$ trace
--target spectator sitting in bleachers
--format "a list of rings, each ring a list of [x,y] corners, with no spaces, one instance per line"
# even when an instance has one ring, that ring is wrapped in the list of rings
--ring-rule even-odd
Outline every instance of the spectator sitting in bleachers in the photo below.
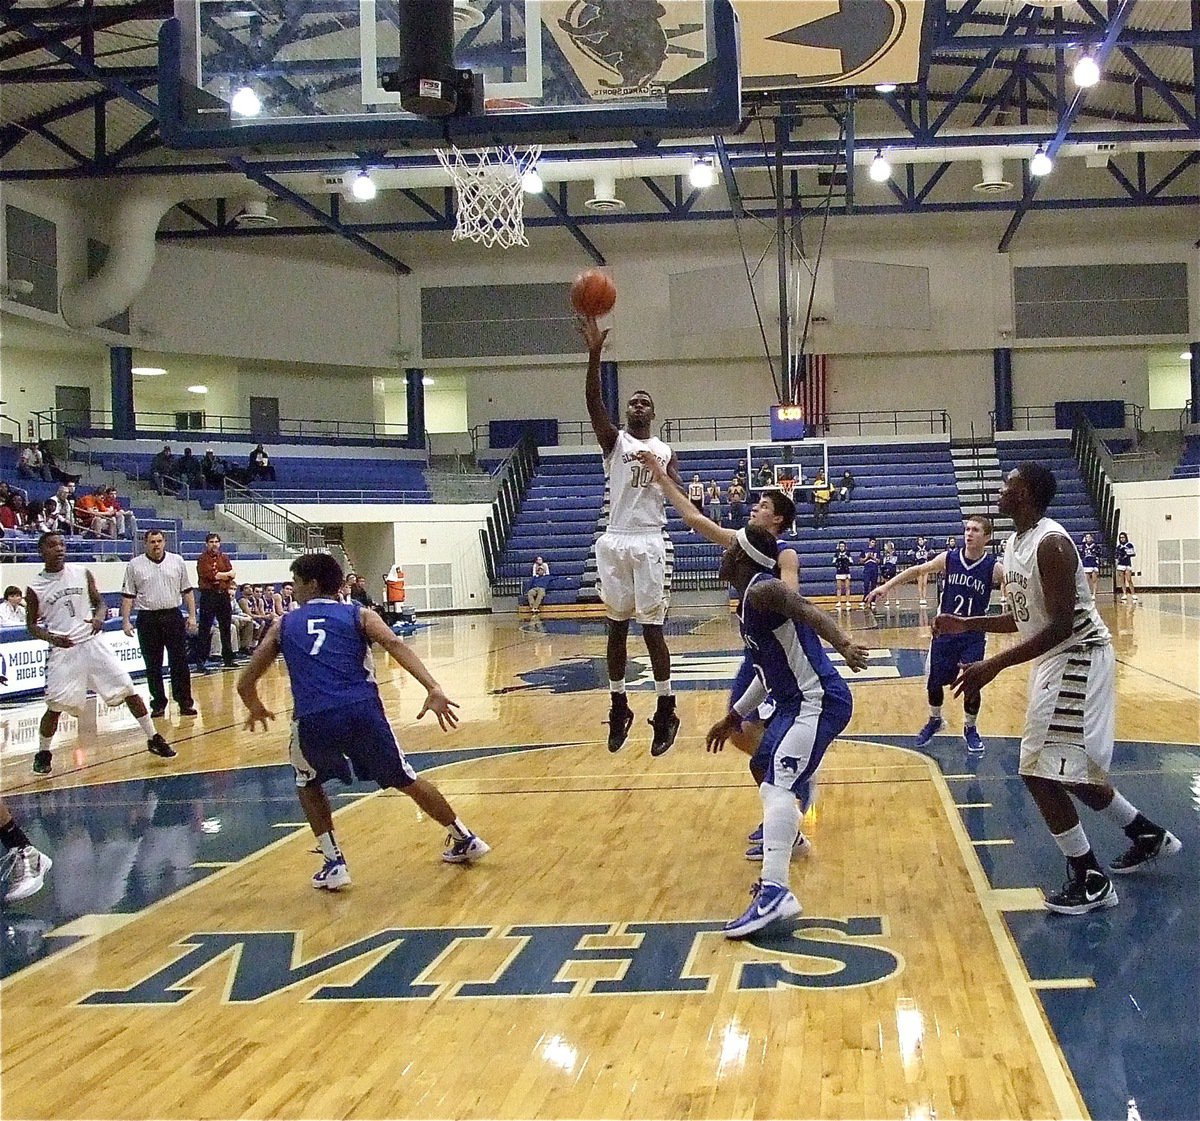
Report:
[[[6,629],[19,627],[23,629],[26,624],[26,615],[23,595],[20,588],[11,585],[5,588],[3,600],[0,604],[0,628]]]
[[[758,487],[768,487],[772,485],[774,481],[773,469],[769,461],[764,461],[759,467],[755,481]]]
[[[45,501],[30,504],[29,511],[31,535],[40,537],[42,533],[58,531],[58,518],[56,512],[56,501],[52,498]]]
[[[856,482],[851,471],[847,468],[844,472],[837,491],[839,500],[844,501],[851,501],[856,486]]]
[[[248,467],[251,481],[262,479],[276,482],[276,475],[274,467],[270,464],[270,458],[261,441],[248,457]]]
[[[24,496],[18,492],[12,491],[5,502],[0,505],[0,524],[6,532],[6,536],[10,536],[7,531],[13,531],[19,535],[27,535],[29,531],[27,504]]]
[[[191,448],[187,447],[175,466],[175,474],[191,489],[202,489],[204,485],[204,473],[201,461],[194,456]]]
[[[14,494],[18,494],[27,499],[28,497],[27,493],[20,488],[15,487],[4,481],[0,481],[0,506],[7,505]]]
[[[66,472],[60,468],[53,452],[46,441],[39,441],[38,448],[42,455],[44,465],[49,469],[53,481],[68,484],[78,483],[80,476]]]
[[[527,592],[527,600],[533,614],[537,615],[545,598],[550,572],[549,564],[540,555],[535,558],[531,572],[531,579]]]
[[[235,654],[241,655],[248,654],[256,645],[259,631],[256,622],[252,616],[244,610],[236,594],[236,589],[231,586],[226,590],[231,600],[231,624],[234,642]],[[212,648],[219,642],[219,629],[215,623],[210,644],[210,657],[218,651]]]
[[[223,490],[224,478],[228,468],[224,460],[216,457],[212,448],[208,448],[201,461],[204,482],[204,486],[208,489]]]
[[[261,586],[249,585],[243,585],[240,605],[245,613],[253,620],[256,628],[255,641],[264,633],[267,627],[274,620],[274,614],[271,603]]]
[[[76,526],[86,535],[98,537],[113,537],[113,520],[100,513],[106,488],[101,486],[77,499],[74,506]]]
[[[164,445],[163,449],[155,455],[151,461],[149,470],[151,483],[161,496],[174,492],[174,486],[171,480],[175,477],[175,460],[169,445]]]
[[[31,443],[23,448],[18,459],[17,470],[20,477],[28,479],[41,479],[45,481],[53,481],[53,476],[49,467],[45,462],[43,454],[35,444]]]
[[[125,511],[121,506],[115,486],[108,486],[100,497],[101,501],[99,512],[112,521],[115,536],[136,539],[137,535],[136,519],[131,511]]]

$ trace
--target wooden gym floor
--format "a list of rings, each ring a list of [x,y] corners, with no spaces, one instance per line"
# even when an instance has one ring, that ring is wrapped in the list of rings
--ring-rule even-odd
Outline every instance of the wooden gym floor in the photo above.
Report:
[[[985,692],[983,758],[965,756],[958,702],[947,701],[948,729],[921,752],[911,738],[926,718],[922,665],[929,620],[911,609],[854,621],[875,651],[870,671],[854,680],[855,720],[822,767],[818,802],[804,822],[816,852],[792,868],[804,914],[795,925],[735,945],[718,927],[743,909],[758,868],[742,855],[759,806],[739,753],[705,754],[702,733],[723,711],[740,644],[727,612],[677,609],[670,629],[683,730],[668,756],[649,757],[650,674],[639,636],[630,638],[635,730],[619,755],[607,753],[603,623],[476,616],[434,620],[409,640],[462,708],[463,726],[451,735],[413,721],[422,692],[394,666],[380,666],[385,703],[409,755],[494,849],[474,868],[441,864],[442,833],[400,794],[330,787],[354,885],[338,895],[314,892],[308,879],[318,866],[286,764],[286,716],[257,737],[242,733],[233,673],[213,673],[195,683],[200,717],[159,722],[179,758],[153,760],[124,710],[99,713],[95,732],[64,725],[49,778],[30,774],[40,704],[1,710],[0,786],[28,833],[55,861],[42,893],[3,912],[1,1115],[7,1118],[521,1118],[1045,1118],[1200,1116],[1200,1028],[1196,1014],[1200,771],[1199,597],[1163,596],[1104,607],[1120,657],[1116,780],[1129,798],[1182,836],[1184,855],[1143,876],[1122,878],[1118,908],[1078,919],[1046,915],[1039,899],[1063,879],[1062,861],[1014,774],[1027,673],[1005,673]],[[1122,850],[1120,831],[1091,815],[1084,819],[1102,860]],[[278,668],[265,680],[264,697],[286,715],[286,681]]]

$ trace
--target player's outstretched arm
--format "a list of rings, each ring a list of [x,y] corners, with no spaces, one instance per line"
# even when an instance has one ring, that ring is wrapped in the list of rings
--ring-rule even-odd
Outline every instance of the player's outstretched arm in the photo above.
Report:
[[[417,717],[421,719],[426,712],[433,712],[443,731],[454,728],[458,722],[457,703],[449,699],[415,652],[385,624],[378,614],[369,610],[361,610],[359,614],[360,626],[365,637],[371,642],[379,644],[389,656],[426,689],[427,693],[425,702]]]
[[[258,724],[265,731],[275,714],[266,708],[257,691],[257,683],[270,667],[280,651],[280,621],[276,620],[268,628],[256,647],[249,661],[239,675],[236,687],[240,697],[249,711],[243,726],[246,731],[255,731]]]
[[[859,672],[868,666],[869,649],[857,642],[839,626],[835,619],[809,602],[797,593],[789,590],[779,581],[765,581],[752,587],[747,594],[752,604],[758,609],[776,612],[809,626],[839,653],[853,672]]]
[[[716,544],[726,547],[734,540],[734,532],[723,528],[701,513],[687,497],[682,488],[669,475],[659,460],[648,452],[640,452],[638,456],[639,461],[650,471],[655,481],[689,528]]]
[[[600,374],[600,356],[608,334],[608,329],[601,329],[594,317],[584,317],[579,322],[579,329],[588,347],[589,359],[585,383],[586,403],[593,429],[604,455],[611,453],[618,437],[618,430],[605,408],[601,391]]]
[[[1009,612],[998,615],[964,617],[948,614],[938,614],[930,625],[934,636],[960,634],[970,632],[981,632],[991,634],[1011,634],[1017,631],[1016,620]]]
[[[909,582],[915,581],[922,573],[929,574],[945,571],[945,553],[941,553],[932,559],[919,565],[915,565],[901,571],[893,578],[872,590],[866,597],[866,602],[869,606],[897,586]]]

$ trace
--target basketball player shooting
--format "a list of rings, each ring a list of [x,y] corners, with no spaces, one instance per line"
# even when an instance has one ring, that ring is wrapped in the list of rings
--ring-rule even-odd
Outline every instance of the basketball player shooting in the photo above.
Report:
[[[600,356],[609,331],[600,328],[593,314],[581,318],[580,329],[590,353],[585,386],[588,413],[602,453],[610,500],[608,529],[596,542],[596,556],[601,595],[607,614],[607,667],[611,697],[608,749],[615,753],[624,745],[633,722],[625,687],[629,622],[635,618],[641,625],[651,663],[657,697],[656,712],[650,721],[653,731],[651,754],[658,757],[670,749],[680,728],[671,683],[671,661],[663,630],[669,599],[667,584],[664,495],[639,457],[647,453],[663,464],[676,485],[682,487],[677,460],[669,446],[650,433],[655,414],[653,399],[645,390],[634,391],[627,403],[626,427],[619,430],[607,413],[601,393]]]

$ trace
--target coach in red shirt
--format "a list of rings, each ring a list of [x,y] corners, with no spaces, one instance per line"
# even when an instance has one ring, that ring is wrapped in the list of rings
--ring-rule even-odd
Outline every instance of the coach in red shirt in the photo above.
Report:
[[[219,627],[223,664],[231,668],[235,663],[231,639],[231,607],[228,591],[236,579],[230,559],[221,550],[221,538],[216,532],[206,535],[205,549],[197,561],[197,584],[199,591],[199,625],[193,652],[193,662],[199,672],[204,672],[211,645],[211,634],[214,619]]]

